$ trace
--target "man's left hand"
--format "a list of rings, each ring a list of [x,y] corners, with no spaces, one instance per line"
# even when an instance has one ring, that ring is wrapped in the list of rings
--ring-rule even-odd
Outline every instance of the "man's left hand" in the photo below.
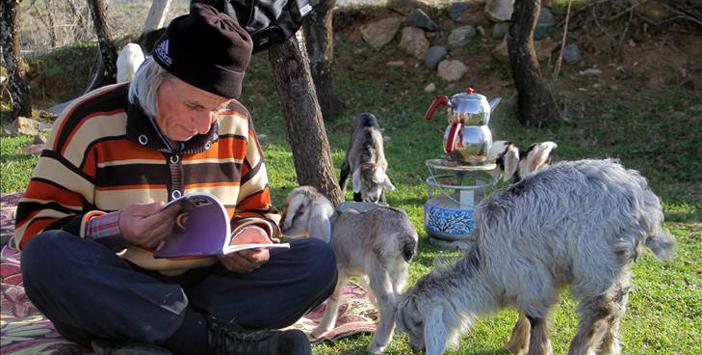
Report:
[[[258,249],[251,249],[220,256],[218,257],[220,262],[230,271],[243,273],[246,272],[252,272],[268,262],[270,256],[268,248],[262,248]],[[232,238],[230,245],[238,244],[259,243],[270,243],[271,241],[266,232],[261,228],[257,226],[248,226],[237,232],[236,236]]]

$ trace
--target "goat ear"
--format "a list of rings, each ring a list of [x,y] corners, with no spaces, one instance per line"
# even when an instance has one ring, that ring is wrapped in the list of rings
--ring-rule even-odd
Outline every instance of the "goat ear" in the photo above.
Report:
[[[530,173],[538,170],[545,166],[548,162],[550,156],[553,149],[557,148],[557,144],[549,141],[536,144],[527,154],[525,166],[522,166],[520,170],[520,174],[522,177]]]
[[[427,311],[424,323],[424,337],[427,354],[443,354],[447,345],[447,330],[443,318],[443,307],[440,305],[434,305]]]
[[[390,180],[388,176],[384,173],[383,172],[384,178],[383,182],[382,184],[385,190],[390,191],[395,191],[396,188],[395,187]]]
[[[311,207],[311,214],[308,220],[308,225],[309,237],[318,238],[328,243],[331,238],[331,223],[330,218],[333,213],[333,209],[327,204],[314,203]]]
[[[550,141],[539,143],[530,153],[528,157],[527,156],[528,167],[531,172],[535,171],[546,165],[553,149],[557,148],[557,144]]]
[[[504,154],[502,158],[504,170],[502,178],[505,182],[509,181],[516,173],[519,166],[519,150],[514,145],[510,144]]]
[[[352,182],[353,192],[356,193],[360,193],[361,191],[361,169],[357,169],[353,172],[352,177]]]

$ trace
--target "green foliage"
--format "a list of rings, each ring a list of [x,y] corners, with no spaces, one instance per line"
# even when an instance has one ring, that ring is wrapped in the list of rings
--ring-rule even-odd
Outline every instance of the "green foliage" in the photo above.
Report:
[[[8,192],[21,191],[25,189],[37,160],[35,156],[22,154],[22,147],[32,144],[32,137],[23,135],[15,137],[2,136],[0,139],[0,169],[1,173],[0,186],[0,190],[4,193]]]
[[[87,86],[92,68],[96,65],[96,61],[98,57],[98,48],[96,42],[78,42],[73,44],[57,48],[49,52],[36,52],[24,57],[29,67],[27,75],[30,80],[33,97],[39,100],[65,101],[80,95]]]

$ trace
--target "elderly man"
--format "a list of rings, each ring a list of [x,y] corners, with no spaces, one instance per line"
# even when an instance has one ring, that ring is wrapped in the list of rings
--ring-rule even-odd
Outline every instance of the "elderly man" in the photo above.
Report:
[[[22,249],[22,268],[27,295],[66,338],[85,344],[117,347],[129,343],[157,346],[178,354],[310,354],[310,345],[303,332],[275,330],[288,326],[329,296],[336,284],[335,257],[327,245],[316,240],[293,241],[290,249],[257,249],[216,257],[165,259],[154,259],[151,251],[172,232],[176,207],[164,208],[164,201],[174,199],[191,190],[208,191],[225,203],[234,235],[232,243],[277,241],[279,216],[271,202],[266,170],[249,113],[237,100],[251,55],[251,38],[232,18],[205,4],[194,4],[189,15],[174,19],[155,47],[153,58],[142,65],[131,83],[104,87],[75,100],[56,122],[17,212],[15,243]]]

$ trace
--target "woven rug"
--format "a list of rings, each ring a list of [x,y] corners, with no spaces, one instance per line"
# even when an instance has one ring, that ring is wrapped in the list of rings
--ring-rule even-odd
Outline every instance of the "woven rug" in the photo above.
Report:
[[[60,337],[50,321],[37,310],[25,295],[20,266],[20,252],[4,242],[0,254],[0,270],[1,278],[0,299],[1,303],[0,324],[0,354],[82,354],[89,353],[92,351]],[[319,337],[309,339],[313,343],[324,341],[333,341],[356,333],[375,332],[378,314],[369,299],[366,290],[353,283],[349,283],[344,288],[343,302],[339,309],[338,319],[335,328]],[[0,236],[4,241],[11,237],[14,230],[14,220],[17,203],[22,193],[0,195],[1,216],[0,221]],[[300,329],[310,336],[311,331],[317,326],[326,309],[326,301],[307,314],[290,328]]]

